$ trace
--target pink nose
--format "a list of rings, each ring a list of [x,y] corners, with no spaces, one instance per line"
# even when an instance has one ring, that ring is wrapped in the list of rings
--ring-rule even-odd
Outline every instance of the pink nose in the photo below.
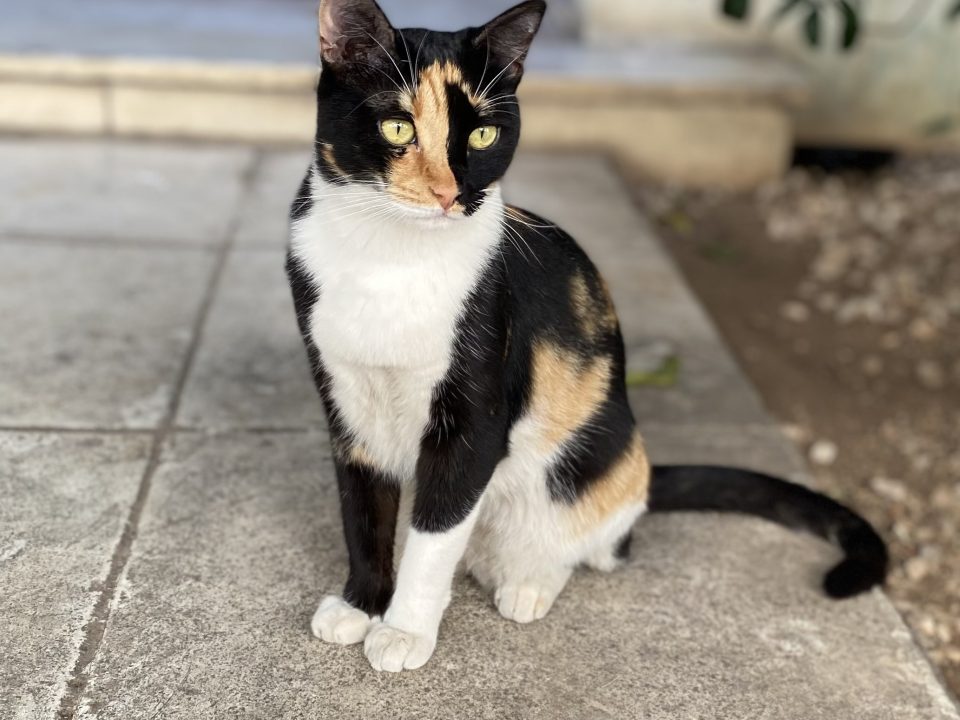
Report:
[[[431,191],[444,211],[448,211],[454,204],[459,194],[458,187],[454,184],[446,185],[431,186]]]

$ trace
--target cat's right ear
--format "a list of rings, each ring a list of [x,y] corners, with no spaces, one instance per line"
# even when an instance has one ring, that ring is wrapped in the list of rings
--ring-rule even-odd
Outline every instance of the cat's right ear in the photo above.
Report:
[[[545,0],[528,0],[504,12],[481,28],[473,40],[475,47],[486,48],[489,60],[494,66],[502,69],[508,79],[519,80],[523,73],[523,66],[531,44],[539,28],[546,9]]]
[[[387,61],[394,49],[394,30],[386,16],[374,0],[321,0],[319,11],[320,56],[323,64],[334,67],[353,64],[374,65]]]

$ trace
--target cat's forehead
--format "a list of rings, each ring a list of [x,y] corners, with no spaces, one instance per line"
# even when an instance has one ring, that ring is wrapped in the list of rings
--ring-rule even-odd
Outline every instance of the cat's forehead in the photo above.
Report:
[[[466,92],[477,93],[482,78],[483,58],[471,40],[470,31],[444,32],[416,29],[397,29],[394,54],[398,59],[400,73],[418,83],[423,81],[436,83],[441,81],[445,84],[460,88]]]
[[[475,88],[466,78],[462,68],[453,62],[445,60],[437,60],[416,72],[414,83],[399,93],[399,100],[401,107],[412,115],[417,116],[429,113],[434,108],[447,105],[451,91],[462,93],[474,107],[478,108],[482,101]]]

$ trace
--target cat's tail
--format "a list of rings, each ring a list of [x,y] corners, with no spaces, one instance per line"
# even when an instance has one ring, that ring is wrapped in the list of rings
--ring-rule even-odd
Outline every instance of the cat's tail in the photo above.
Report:
[[[826,496],[799,485],[761,473],[726,467],[704,466],[660,466],[653,466],[648,508],[650,512],[701,511],[731,512],[757,516],[791,528],[808,531],[838,545],[845,552],[845,558],[826,574],[823,584],[825,592],[831,597],[839,599],[854,596],[884,582],[888,567],[888,553],[884,541],[866,520],[846,507]]]

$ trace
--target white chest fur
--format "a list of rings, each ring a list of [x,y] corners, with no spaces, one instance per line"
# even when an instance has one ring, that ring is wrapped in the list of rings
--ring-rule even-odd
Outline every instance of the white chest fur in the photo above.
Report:
[[[433,224],[401,214],[382,193],[353,186],[335,187],[324,182],[314,173],[314,207],[292,228],[292,250],[321,290],[311,315],[311,333],[331,380],[331,394],[350,432],[376,462],[403,480],[412,478],[422,436],[429,418],[433,390],[449,369],[458,322],[467,297],[477,284],[498,242],[503,208],[499,191],[494,191],[473,217]]]

